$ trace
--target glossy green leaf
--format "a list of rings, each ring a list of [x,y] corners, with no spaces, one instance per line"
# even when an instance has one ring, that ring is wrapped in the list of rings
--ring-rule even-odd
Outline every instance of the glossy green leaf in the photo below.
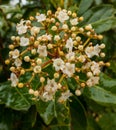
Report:
[[[87,115],[87,119],[88,123],[87,130],[101,130],[101,129],[93,117],[89,115]]]
[[[87,128],[87,120],[85,110],[83,106],[79,100],[77,99],[79,98],[73,97],[71,99],[72,101],[70,103],[71,119],[71,124],[72,130],[77,130],[78,127],[78,130],[86,130]]]
[[[116,128],[116,113],[114,112],[110,113],[104,113],[99,120],[98,123],[102,130],[115,130]]]
[[[44,121],[47,125],[50,124],[54,117],[54,102],[50,101],[51,102],[44,102],[40,100],[36,103],[36,107],[38,112]]]
[[[97,33],[101,33],[109,30],[115,27],[116,27],[116,18],[114,17],[109,17],[105,19],[102,19],[93,23],[92,24],[93,27]]]
[[[103,73],[101,73],[100,78],[100,82],[102,87],[106,89],[111,91],[112,92],[116,94],[116,80],[114,79],[112,79]]]
[[[0,104],[5,104],[6,106],[16,110],[28,110],[31,105],[27,98],[28,93],[24,92],[26,91],[19,92],[21,91],[17,88],[11,87],[10,82],[4,82],[6,83],[1,83],[0,86]]]
[[[81,0],[79,7],[79,9],[78,14],[81,15],[92,5],[93,1],[94,0],[88,0],[90,1],[86,0]]]
[[[40,102],[39,100],[36,104],[37,110],[40,115],[45,123],[45,124],[49,125],[47,124],[50,124],[50,130],[58,130],[62,129],[69,130],[70,128],[70,119],[69,108],[64,104],[63,104],[56,102],[52,101],[46,102],[44,102],[40,100]]]
[[[106,106],[110,106],[108,107],[115,106],[116,106],[116,95],[115,95],[108,91],[104,89],[97,86],[96,86],[89,88],[85,88],[83,93],[84,95],[85,96],[90,99],[96,102],[101,105]]]
[[[115,59],[113,60],[111,60],[110,63],[111,64],[109,68],[110,69],[115,73],[116,73],[116,64]]]

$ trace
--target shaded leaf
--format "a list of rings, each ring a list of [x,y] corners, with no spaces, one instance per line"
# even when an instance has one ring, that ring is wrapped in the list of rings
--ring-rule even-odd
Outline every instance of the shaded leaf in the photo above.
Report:
[[[96,102],[101,105],[106,106],[110,106],[108,107],[115,106],[116,106],[116,95],[115,95],[108,91],[104,89],[97,86],[96,86],[89,88],[85,88],[83,94],[88,98]]]
[[[71,124],[72,130],[77,130],[78,127],[78,130],[86,130],[87,128],[87,122],[85,110],[83,106],[79,100],[77,99],[79,98],[73,97],[71,99],[72,101],[70,103],[71,119]]]
[[[116,113],[112,113],[114,112],[110,113],[104,113],[98,122],[98,123],[102,130],[115,130],[116,128]]]
[[[116,80],[114,79],[112,79],[103,73],[101,73],[100,78],[100,80],[101,86],[108,90],[109,90],[114,93],[116,93]]]
[[[9,82],[4,82],[6,83],[1,83],[0,86],[0,104],[4,104],[8,107],[11,107],[12,109],[19,110],[28,110],[31,104],[30,103],[25,96],[26,95],[28,94],[24,92],[26,91],[23,91],[21,92],[17,89],[19,88],[15,88],[11,87],[11,83]]]
[[[81,15],[92,5],[93,1],[94,0],[89,0],[89,3],[88,0],[81,0],[79,7],[79,9],[78,14]],[[85,5],[86,5],[86,6],[85,7]]]

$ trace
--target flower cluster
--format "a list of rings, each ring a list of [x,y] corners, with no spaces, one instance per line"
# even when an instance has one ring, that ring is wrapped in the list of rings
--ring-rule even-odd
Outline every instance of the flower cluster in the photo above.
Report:
[[[47,14],[43,14],[37,13],[35,17],[30,16],[29,20],[22,20],[18,23],[16,27],[18,34],[17,36],[12,36],[11,38],[13,42],[9,47],[10,50],[9,55],[9,59],[5,60],[6,64],[11,64],[10,70],[11,72],[10,78],[12,86],[21,88],[26,87],[29,89],[29,93],[36,99],[41,99],[45,101],[53,100],[57,92],[59,96],[58,102],[63,102],[67,100],[72,94],[69,87],[67,79],[73,78],[77,83],[77,88],[75,88],[75,95],[80,96],[82,91],[84,87],[90,87],[95,85],[99,83],[99,76],[102,66],[109,66],[109,63],[105,63],[102,61],[93,61],[98,57],[104,57],[106,53],[100,52],[105,48],[105,44],[101,43],[100,40],[104,37],[101,35],[97,35],[94,30],[90,24],[80,28],[79,24],[83,19],[83,17],[78,17],[76,13],[59,8],[58,8],[54,15],[51,10],[47,10]],[[38,80],[37,85],[33,85],[36,78],[37,82]],[[97,42],[97,44],[94,44],[95,39]]]

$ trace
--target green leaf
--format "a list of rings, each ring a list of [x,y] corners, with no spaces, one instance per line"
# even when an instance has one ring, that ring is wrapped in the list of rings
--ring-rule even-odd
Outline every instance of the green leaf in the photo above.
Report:
[[[112,112],[113,113],[104,113],[98,122],[98,123],[102,130],[115,130],[116,128],[116,113]]]
[[[88,0],[90,1],[86,0],[81,0],[79,7],[79,9],[78,14],[81,15],[92,5],[93,1],[94,0]],[[86,6],[85,7],[85,5],[86,5]]]
[[[113,60],[111,60],[110,63],[111,64],[109,68],[110,69],[115,73],[116,73],[116,64],[115,59]]]
[[[105,19],[102,19],[93,23],[92,24],[93,27],[97,33],[101,33],[105,31],[107,31],[115,27],[116,27],[116,18],[114,17],[109,17]]]
[[[30,95],[28,97],[28,93],[25,91],[23,90],[21,93],[20,90],[17,88],[11,87],[11,83],[9,82],[4,82],[6,83],[1,83],[0,86],[0,104],[5,104],[6,106],[16,110],[28,110],[31,105],[31,104],[28,99]]]
[[[112,106],[116,106],[116,95],[115,95],[108,91],[104,89],[97,86],[96,86],[89,88],[85,88],[83,94],[86,96],[85,99],[86,97],[94,101],[103,106],[107,106],[111,107]]]
[[[87,115],[87,117],[88,125],[87,130],[101,130],[99,126],[95,121],[95,120],[91,115]]]
[[[49,125],[50,129],[51,130],[70,130],[70,115],[68,106],[65,105],[67,104],[63,104],[53,101],[46,102],[39,100],[36,104],[37,110],[40,115],[45,123],[45,124]]]
[[[36,101],[36,107],[38,112],[44,121],[47,125],[50,124],[54,117],[54,102],[53,101],[45,102],[41,100],[40,99],[37,103]]]
[[[111,92],[116,94],[116,80],[114,79],[112,79],[105,74],[103,73],[101,73],[100,78],[100,83],[102,87],[106,89],[111,91]]]
[[[77,99],[79,98],[73,97],[70,99],[72,100],[70,103],[71,119],[71,122],[72,130],[77,130],[78,127],[78,130],[86,130],[87,128],[87,120],[85,110],[83,106],[79,100]]]

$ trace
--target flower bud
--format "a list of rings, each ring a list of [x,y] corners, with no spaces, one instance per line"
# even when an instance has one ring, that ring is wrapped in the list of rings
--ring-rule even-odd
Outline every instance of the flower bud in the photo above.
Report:
[[[59,78],[59,73],[54,73],[54,78]]]
[[[34,90],[33,89],[29,89],[29,94],[34,94]]]
[[[36,61],[36,62],[39,66],[42,62],[42,61],[39,57]]]
[[[105,48],[105,44],[102,43],[100,46],[101,49],[104,49]]]
[[[18,88],[23,88],[24,86],[24,84],[22,83],[18,83]]]
[[[81,95],[81,92],[78,88],[75,92],[76,95],[79,96]]]
[[[52,26],[51,30],[54,31],[58,30],[57,29],[57,27],[56,26]]]
[[[40,81],[42,84],[45,80],[45,78],[44,77],[40,77]]]
[[[30,57],[29,56],[25,56],[24,59],[25,62],[29,62],[30,61]]]
[[[38,97],[39,96],[39,92],[36,90],[37,91],[33,91],[35,92],[33,93],[35,97]]]

